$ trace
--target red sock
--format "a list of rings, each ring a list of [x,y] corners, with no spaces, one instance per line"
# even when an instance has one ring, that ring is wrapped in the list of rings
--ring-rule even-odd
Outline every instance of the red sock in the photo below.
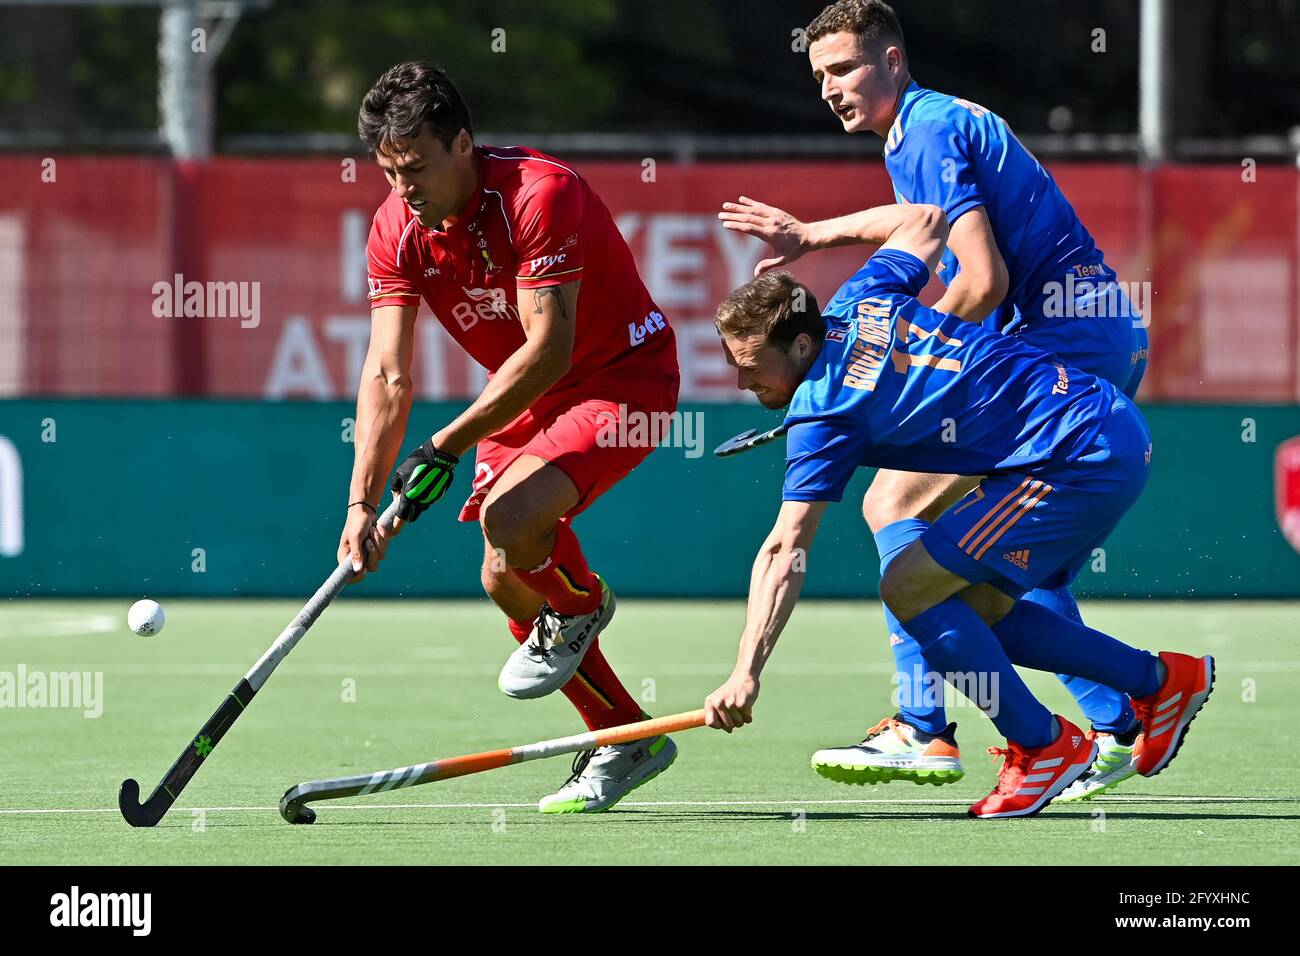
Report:
[[[526,585],[543,596],[553,609],[566,616],[592,613],[601,605],[601,587],[588,565],[576,536],[566,523],[561,521],[555,524],[555,542],[551,555],[535,569],[512,568],[515,575]]]
[[[561,690],[575,707],[590,730],[597,730],[638,721],[647,715],[623,686],[602,654],[597,639],[587,652],[576,674]],[[512,636],[522,644],[531,632],[533,624],[509,619],[509,626]]]

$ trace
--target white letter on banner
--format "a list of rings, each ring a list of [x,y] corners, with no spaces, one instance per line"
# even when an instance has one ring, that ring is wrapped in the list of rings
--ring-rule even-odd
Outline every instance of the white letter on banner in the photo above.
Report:
[[[0,435],[0,556],[15,557],[21,554],[24,546],[23,502],[23,479],[21,461],[17,449],[9,439]]]

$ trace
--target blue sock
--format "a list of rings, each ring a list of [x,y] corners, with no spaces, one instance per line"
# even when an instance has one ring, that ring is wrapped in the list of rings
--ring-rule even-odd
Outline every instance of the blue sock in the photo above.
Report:
[[[935,670],[927,660],[919,644],[887,608],[885,612],[886,625],[890,628],[891,646],[895,662],[895,676],[898,715],[902,720],[930,734],[940,734],[948,724],[944,704],[944,690],[941,676],[936,676]]]
[[[1038,589],[1026,593],[1022,599],[1046,608],[1076,623],[1082,624],[1083,620],[1076,601],[1068,587],[1062,587],[1054,590]]]
[[[991,700],[974,702],[984,707],[997,728],[1007,739],[1028,748],[1042,747],[1052,743],[1056,736],[1056,725],[1052,714],[1034,697],[1015,670],[1010,659],[994,634],[973,609],[959,598],[954,596],[914,617],[907,623],[907,627],[937,670],[949,675],[966,675],[966,680],[983,679],[992,691]]]
[[[1132,729],[1136,720],[1127,694],[1085,678],[1058,673],[1059,678],[1072,695],[1095,730],[1111,733],[1123,733]],[[1083,623],[1077,604],[1068,587],[1062,587],[1054,590],[1038,589],[1026,593],[1022,599],[1051,610],[1077,624]]]
[[[916,540],[930,527],[929,523],[921,519],[903,519],[881,528],[874,536],[880,559],[880,569],[882,574],[889,564],[903,549]]]
[[[1019,665],[1039,670],[1067,673],[1095,681],[1138,697],[1154,694],[1159,687],[1156,656],[1132,647],[1087,626],[1070,620],[1038,604],[1018,600],[1013,608],[993,629],[1010,659]]]
[[[882,605],[896,667],[894,679],[897,686],[898,714],[904,721],[928,733],[935,734],[942,732],[948,723],[943,703],[943,688],[940,679],[926,677],[934,671],[925,659],[920,646],[888,608]],[[919,538],[930,525],[921,519],[904,519],[886,526],[874,535],[880,558],[880,572],[882,577],[889,564],[908,545]]]

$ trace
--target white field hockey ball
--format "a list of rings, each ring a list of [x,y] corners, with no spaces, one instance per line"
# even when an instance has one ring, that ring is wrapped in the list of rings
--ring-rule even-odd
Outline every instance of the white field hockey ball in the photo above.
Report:
[[[165,616],[163,610],[159,604],[152,600],[144,599],[133,604],[128,611],[127,622],[130,629],[139,636],[151,636],[159,633],[163,628],[165,621]]]

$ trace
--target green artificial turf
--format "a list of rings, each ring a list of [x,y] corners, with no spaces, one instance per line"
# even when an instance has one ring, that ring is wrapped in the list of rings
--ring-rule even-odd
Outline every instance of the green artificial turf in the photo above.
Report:
[[[1217,655],[1217,688],[1174,763],[1156,780],[1134,780],[1094,803],[1052,806],[1032,820],[974,821],[965,808],[993,787],[996,772],[984,748],[1000,743],[989,721],[970,705],[953,709],[967,777],[949,786],[844,786],[819,778],[808,766],[813,749],[856,742],[869,725],[890,713],[891,659],[875,603],[807,603],[799,607],[764,678],[754,724],[731,736],[702,728],[680,734],[677,764],[609,813],[555,817],[539,815],[534,802],[567,778],[570,758],[562,757],[377,796],[320,804],[315,826],[289,826],[274,809],[285,788],[302,781],[383,769],[574,733],[583,727],[562,695],[535,702],[510,701],[496,690],[496,673],[513,645],[498,614],[485,602],[368,601],[347,597],[332,607],[279,669],[155,830],[131,830],[115,810],[119,782],[133,775],[147,795],[219,702],[297,610],[298,602],[166,601],[167,626],[157,638],[139,638],[124,629],[126,602],[10,601],[0,605],[0,672],[103,672],[102,716],[88,719],[78,708],[0,708],[0,838],[5,863],[148,864],[550,863],[927,864],[1296,864],[1300,782],[1291,741],[1300,701],[1300,664],[1296,650],[1300,605],[1285,603],[1087,603],[1088,622],[1138,646]],[[627,601],[600,642],[629,687],[655,715],[694,709],[731,669],[743,603]],[[1080,720],[1066,692],[1051,675],[1027,675],[1051,709]]]

